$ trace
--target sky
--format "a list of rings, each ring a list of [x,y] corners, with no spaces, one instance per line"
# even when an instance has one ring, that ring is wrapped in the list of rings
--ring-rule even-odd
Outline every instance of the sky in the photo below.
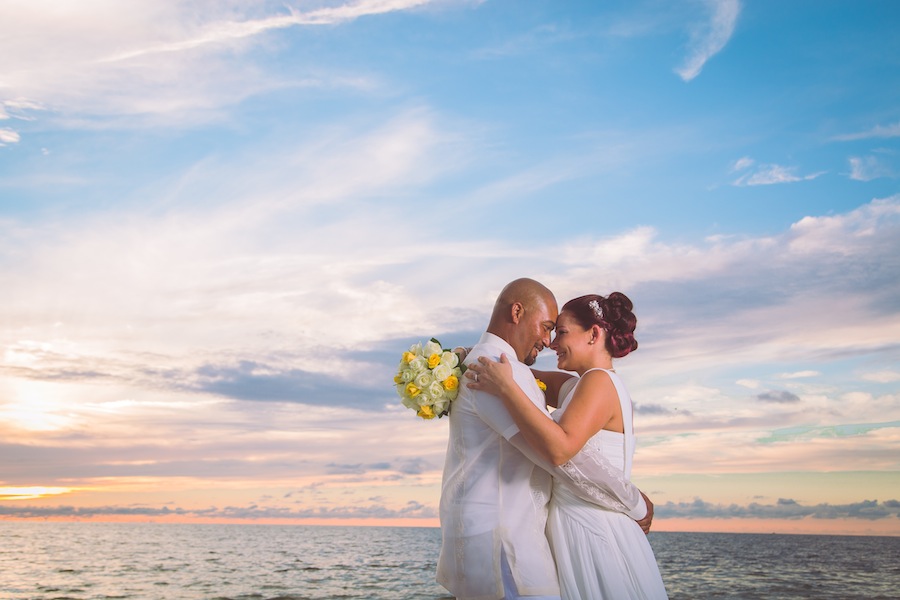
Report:
[[[634,398],[637,445],[633,480],[654,500],[657,531],[745,531],[900,535],[900,36],[900,4],[892,1],[766,0],[649,1],[461,0],[0,1],[0,519],[436,525],[448,420],[423,421],[401,405],[392,381],[402,351],[435,336],[447,347],[473,345],[486,326],[495,295],[511,279],[530,276],[550,286],[560,302],[587,293],[625,292],[636,304],[638,351],[616,363]],[[549,349],[536,366],[556,367]]]

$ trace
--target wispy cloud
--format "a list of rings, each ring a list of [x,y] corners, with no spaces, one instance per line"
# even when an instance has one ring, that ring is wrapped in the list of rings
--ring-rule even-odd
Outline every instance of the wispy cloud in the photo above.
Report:
[[[294,235],[309,209],[288,210],[278,200],[270,217],[287,225],[285,235],[270,235],[265,245],[257,244],[237,224],[250,218],[227,201],[197,217],[178,209],[138,228],[113,214],[118,226],[97,240],[95,219],[71,223],[62,238],[50,226],[3,246],[3,275],[16,292],[2,296],[0,307],[18,326],[5,331],[0,431],[18,460],[0,467],[0,479],[19,485],[71,485],[102,477],[236,477],[264,473],[274,479],[292,473],[309,477],[337,476],[332,465],[351,465],[366,478],[409,477],[409,461],[426,458],[431,466],[417,465],[415,477],[439,478],[444,427],[421,428],[399,405],[390,386],[381,385],[395,367],[398,351],[426,332],[452,344],[470,344],[484,324],[499,283],[519,274],[525,263],[563,299],[584,293],[587,280],[627,291],[639,306],[641,350],[620,365],[633,390],[644,440],[641,458],[644,472],[669,471],[673,454],[683,458],[681,469],[709,471],[708,455],[715,450],[722,468],[783,468],[787,443],[810,466],[863,465],[874,470],[896,462],[891,427],[857,430],[872,443],[853,452],[839,445],[806,447],[810,440],[840,441],[827,428],[862,419],[873,423],[898,409],[895,395],[850,397],[830,387],[827,372],[813,378],[804,368],[784,374],[784,364],[853,356],[890,357],[899,335],[896,302],[899,281],[890,265],[900,250],[900,198],[876,201],[848,213],[802,219],[776,237],[718,239],[698,244],[665,242],[653,228],[641,228],[605,238],[562,242],[536,249],[512,243],[476,243],[447,258],[448,247],[401,242],[410,227],[438,240],[442,224],[429,225],[403,209],[387,210],[378,228],[347,210],[321,231]],[[685,372],[722,373],[751,364],[774,364],[778,367],[742,380],[755,393],[684,382]],[[73,448],[86,430],[103,441],[96,451]],[[459,262],[452,296],[447,299],[447,266]],[[466,269],[470,251],[483,263],[477,274]],[[402,434],[408,451],[382,441]],[[42,432],[46,445],[25,444],[37,430]],[[171,448],[172,437],[192,440],[188,447]],[[805,430],[772,432],[772,423]],[[758,281],[766,281],[770,293],[760,295]],[[869,385],[891,378],[879,373]],[[391,464],[391,472],[369,466]],[[79,286],[70,278],[76,264]]]
[[[884,177],[891,178],[896,176],[894,169],[886,160],[884,156],[869,155],[862,157],[852,157],[848,159],[851,171],[850,178],[857,181],[869,181]]]
[[[713,58],[726,64],[742,12],[739,2],[634,5],[626,2],[581,9],[515,11],[505,3],[484,5],[496,18],[486,29],[479,0],[262,2],[150,1],[76,4],[34,0],[0,21],[0,144],[4,144],[0,188],[0,315],[0,482],[20,488],[68,488],[72,493],[26,503],[119,508],[124,494],[139,493],[146,511],[232,506],[236,514],[399,514],[436,506],[447,420],[424,424],[400,406],[390,382],[400,349],[431,334],[452,346],[477,340],[499,288],[512,277],[531,275],[550,285],[560,301],[588,292],[625,291],[636,302],[640,351],[618,363],[637,405],[641,473],[778,473],[788,469],[896,472],[900,427],[840,427],[896,422],[900,415],[897,387],[900,197],[878,198],[888,181],[864,182],[892,164],[893,138],[875,149],[817,145],[812,163],[802,141],[818,139],[808,124],[872,118],[813,102],[799,121],[797,103],[775,103],[761,116],[753,93],[713,94],[686,84],[683,110],[672,111],[664,90],[679,81],[657,70],[660,63],[678,66],[671,54],[672,23],[700,22],[680,72],[688,82]],[[767,193],[754,186],[812,180],[808,165],[842,165],[852,155],[853,186],[785,186],[759,221],[750,207]],[[797,38],[814,45],[799,53],[847,73],[858,66],[846,52],[824,57],[812,49],[834,38],[836,19]],[[884,60],[862,71],[880,74],[856,88],[868,114],[888,114]],[[798,95],[829,86],[825,68],[799,68],[793,55],[772,68],[791,75]],[[749,187],[695,195],[723,155],[737,158],[723,181]],[[769,34],[764,10],[741,41],[748,53]],[[503,60],[473,60],[472,46],[493,49]],[[726,498],[693,491],[668,499]],[[864,133],[889,138],[891,126]]]
[[[749,157],[742,157],[734,162],[730,171],[734,172],[743,171],[750,168],[755,164],[755,160]]]
[[[889,370],[883,370],[885,371],[880,371],[862,374],[862,378],[869,381],[873,381],[881,383],[890,383],[900,381],[900,372]]]
[[[780,499],[774,504],[751,503],[747,505],[732,504],[728,505],[710,503],[698,498],[692,502],[678,503],[669,502],[655,506],[655,514],[661,518],[677,518],[768,519],[797,519],[804,518],[827,519],[852,519],[875,520],[900,517],[900,503],[895,499],[890,499],[880,502],[876,500],[865,500],[860,502],[844,504],[831,504],[803,505],[792,499]]]
[[[93,507],[20,505],[0,506],[0,515],[21,518],[45,518],[54,517],[89,518],[113,516],[170,517],[194,517],[225,520],[300,519],[420,518],[425,519],[437,517],[437,511],[432,507],[413,500],[399,506],[385,505],[380,497],[373,497],[361,505],[332,507],[323,505],[297,508],[252,503],[242,506],[195,508],[106,505]],[[655,505],[655,514],[659,519],[676,518],[757,519],[856,519],[870,521],[900,517],[900,501],[895,499],[869,500],[843,504],[822,503],[810,505],[801,503],[789,498],[779,498],[775,504],[750,503],[745,505],[711,503],[698,498],[691,502],[669,502]]]
[[[840,135],[832,139],[839,141],[850,141],[877,138],[889,138],[900,137],[900,122],[887,125],[877,125],[868,130],[860,132]]]
[[[757,164],[751,159],[746,157],[737,160],[730,171],[734,172],[747,171],[731,183],[735,186],[751,186],[781,184],[812,180],[824,175],[825,171],[804,175],[796,175],[797,167],[787,167],[775,164]]]
[[[798,379],[815,377],[820,375],[821,373],[817,371],[811,370],[805,370],[801,371],[780,374],[779,377],[783,379]]]
[[[202,25],[192,37],[147,47],[130,50],[103,58],[101,62],[127,60],[148,54],[178,52],[216,44],[223,44],[260,35],[269,31],[304,25],[331,25],[354,20],[367,16],[407,10],[431,3],[435,0],[358,0],[350,4],[345,3],[304,12],[290,6],[286,7],[287,13],[258,19],[213,21]]]
[[[306,508],[295,508],[279,506],[263,506],[253,503],[243,506],[197,508],[134,506],[110,506],[79,507],[67,505],[49,507],[45,506],[0,506],[0,515],[19,518],[36,518],[65,517],[79,519],[116,516],[157,517],[187,517],[230,520],[282,519],[287,520],[322,519],[346,520],[351,519],[432,519],[437,517],[436,509],[416,501],[410,501],[399,507],[390,507],[377,501],[355,506],[328,506],[318,505]]]
[[[512,56],[533,54],[548,46],[573,40],[574,34],[557,25],[545,25],[511,39],[505,40],[501,43],[487,47],[477,48],[472,51],[472,56],[479,59],[490,59],[507,58]]]
[[[780,429],[773,431],[770,437],[759,440],[763,443],[781,442],[802,439],[830,438],[863,436],[873,431],[885,428],[900,428],[900,420],[891,422],[858,424],[854,423],[820,427],[796,427]]]
[[[707,62],[715,55],[722,50],[731,38],[733,34],[741,8],[740,0],[707,0],[707,5],[711,13],[709,21],[702,24],[695,25],[691,32],[691,37],[687,55],[683,64],[674,71],[685,81],[690,81],[698,76]]]
[[[15,17],[0,22],[0,69],[5,75],[1,102],[7,115],[34,115],[39,108],[44,111],[41,117],[67,129],[133,127],[136,122],[181,127],[225,120],[228,110],[246,99],[270,92],[293,88],[350,88],[360,90],[373,88],[373,77],[366,73],[343,72],[337,67],[327,71],[309,62],[278,69],[269,65],[253,50],[270,41],[270,34],[292,27],[331,25],[391,12],[411,10],[429,4],[432,0],[362,0],[354,2],[337,2],[306,12],[281,5],[213,2],[179,3],[141,1],[123,5],[105,3],[82,5],[77,12],[59,7],[49,9],[38,2],[18,9]],[[42,31],[40,36],[16,35],[23,30]],[[235,52],[242,55],[242,60],[233,60]]]
[[[791,404],[800,402],[800,398],[796,394],[783,390],[778,391],[769,391],[757,395],[757,399],[763,402],[770,402],[782,404],[791,403]]]
[[[17,143],[20,141],[20,135],[13,130],[5,128],[0,128],[0,145],[4,145],[8,144]]]

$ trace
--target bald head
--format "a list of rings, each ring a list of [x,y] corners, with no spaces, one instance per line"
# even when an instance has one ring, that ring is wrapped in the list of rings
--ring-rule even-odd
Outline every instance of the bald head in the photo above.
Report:
[[[512,281],[504,287],[497,299],[494,306],[488,331],[507,341],[516,352],[518,359],[528,365],[533,363],[539,351],[549,344],[550,338],[558,313],[557,303],[553,294],[546,286],[532,279],[523,278]]]
[[[527,309],[534,308],[542,304],[556,304],[554,295],[547,287],[533,279],[521,278],[511,282],[504,287],[497,299],[494,306],[491,319],[492,323],[497,319],[506,319],[509,315],[509,309],[514,303],[519,302]]]

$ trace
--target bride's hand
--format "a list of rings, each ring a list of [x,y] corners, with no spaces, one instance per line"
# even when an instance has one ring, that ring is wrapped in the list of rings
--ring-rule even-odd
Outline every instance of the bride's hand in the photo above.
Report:
[[[499,396],[504,395],[511,385],[515,385],[511,364],[506,354],[502,354],[499,361],[495,361],[486,356],[479,357],[477,362],[470,363],[464,375],[470,380],[468,386],[472,389],[486,392],[492,395]]]

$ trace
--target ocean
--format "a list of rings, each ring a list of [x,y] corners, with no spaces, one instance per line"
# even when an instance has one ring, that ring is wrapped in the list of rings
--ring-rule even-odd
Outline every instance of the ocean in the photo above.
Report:
[[[432,528],[248,525],[220,525],[26,522],[0,522],[0,597],[4,600],[86,600],[90,599],[189,600],[450,600],[451,596],[433,580],[440,543],[440,530]],[[876,537],[652,532],[649,536],[671,599],[900,599],[900,537]]]

